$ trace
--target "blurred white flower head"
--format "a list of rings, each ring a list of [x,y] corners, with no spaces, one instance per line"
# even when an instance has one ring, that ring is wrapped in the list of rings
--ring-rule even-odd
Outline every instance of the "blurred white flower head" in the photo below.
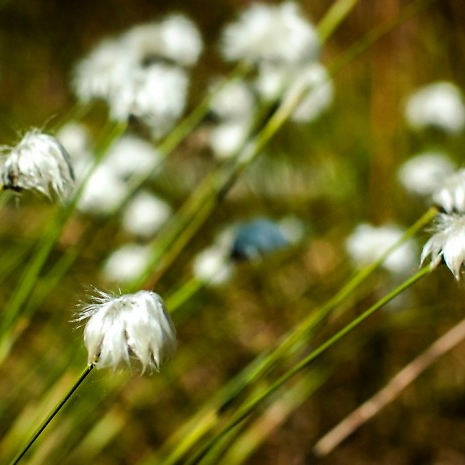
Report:
[[[238,153],[239,149],[243,147],[249,136],[251,128],[251,123],[250,119],[243,119],[227,121],[219,124],[212,128],[209,135],[209,144],[216,158],[221,159],[229,158]]]
[[[136,58],[132,52],[126,41],[117,38],[104,40],[91,51],[90,54],[80,61],[75,68],[72,84],[76,95],[79,100],[85,103],[95,99],[100,99],[109,100],[119,88],[125,84],[130,77],[132,72],[137,65]]]
[[[134,294],[115,296],[99,291],[90,303],[82,307],[76,318],[77,322],[86,321],[84,332],[84,340],[88,353],[88,364],[94,364],[98,368],[109,368],[116,369],[126,367],[133,367],[140,368],[143,374],[146,370],[158,370],[161,364],[173,356],[176,350],[176,335],[174,326],[164,306],[164,302],[158,294],[150,291],[140,291]]]
[[[402,237],[403,231],[398,227],[391,225],[377,227],[367,224],[360,224],[350,236],[346,239],[346,249],[353,262],[359,266],[365,266],[370,264],[378,259],[394,244]],[[414,244],[410,241],[407,241],[393,251],[385,260],[382,265],[385,269],[394,274],[401,274],[410,272],[415,267],[416,257],[416,252]]]
[[[2,158],[0,166],[0,176],[3,189],[11,189],[16,191],[29,190],[39,192],[48,197],[54,194],[62,201],[72,192],[74,185],[74,174],[69,154],[56,138],[34,129],[26,133],[18,144],[13,147],[2,147],[1,151],[5,154]]]
[[[334,91],[332,82],[325,67],[318,63],[313,63],[302,68],[298,73],[290,89],[286,93],[285,98],[291,98],[295,95],[300,95],[303,91],[304,97],[291,116],[291,120],[297,122],[310,122],[316,119],[332,104]]]
[[[113,170],[102,163],[95,169],[86,183],[77,205],[78,210],[82,212],[98,215],[107,215],[112,213],[118,209],[128,194],[128,188],[125,182],[116,175]]]
[[[249,85],[245,81],[235,81],[229,82],[218,90],[216,85],[212,85],[211,92],[213,93],[213,97],[210,103],[210,109],[216,116],[222,119],[237,119],[248,118],[253,112],[256,102],[252,91]]]
[[[465,169],[461,169],[446,178],[436,190],[433,194],[433,202],[443,210],[448,213],[456,212],[461,213],[465,213]]]
[[[424,129],[428,127],[434,127],[442,130],[447,133],[456,133],[461,131],[465,125],[465,108],[460,89],[455,85],[449,82],[438,82],[426,86],[417,91],[408,99],[405,111],[405,116],[408,124],[414,129]]]
[[[242,81],[234,81],[226,84],[221,90],[217,91],[214,85],[212,88],[213,96],[210,106],[211,111],[218,121],[216,125],[210,130],[209,137],[209,144],[215,156],[220,159],[228,158],[236,154],[241,147],[245,144],[250,132],[255,104],[255,99],[251,89],[248,84]]]
[[[197,279],[210,285],[220,285],[226,282],[231,278],[233,269],[231,262],[228,261],[229,255],[229,250],[218,244],[212,246],[205,249],[195,256],[193,264],[193,271],[194,275]]]
[[[148,238],[154,235],[159,229],[169,218],[172,212],[170,206],[165,202],[154,195],[147,191],[141,191],[135,195],[133,199],[127,204],[124,210],[122,218],[122,225],[125,230],[137,236]]]
[[[197,28],[194,23],[184,16],[178,14],[169,16],[160,22],[155,22],[139,25],[132,28],[124,34],[123,39],[138,58],[139,65],[154,63],[161,61],[167,61],[183,66],[193,66],[198,60],[203,48],[202,38]]]
[[[434,229],[435,233],[427,242],[424,246],[421,255],[421,264],[425,261],[428,256],[431,256],[431,268],[436,268],[443,260],[458,281],[459,279],[462,266],[465,260],[465,216],[456,214],[438,214]]]
[[[56,134],[57,140],[63,145],[70,156],[77,181],[79,180],[92,162],[92,158],[90,146],[90,135],[86,127],[82,124],[75,122],[69,122],[60,128],[60,129]]]
[[[149,264],[150,254],[150,250],[148,246],[132,243],[130,244],[125,244],[110,254],[103,266],[102,275],[105,280],[118,283],[126,283],[130,282],[142,274]]]
[[[134,175],[144,175],[153,171],[160,161],[160,154],[152,144],[138,137],[130,135],[124,135],[111,145],[103,162],[110,169],[121,179],[126,179]]]
[[[398,172],[398,178],[406,190],[415,194],[422,196],[427,196],[432,195],[435,190],[440,187],[443,182],[454,170],[454,166],[452,162],[445,153],[437,152],[424,152],[413,157],[402,164]]]
[[[284,67],[279,65],[266,63],[259,66],[257,79],[255,81],[255,88],[260,97],[266,101],[272,102],[278,99],[292,99],[300,97],[301,101],[293,112],[290,118],[293,121],[301,123],[314,121],[332,104],[334,95],[334,90],[332,82],[325,67],[316,62],[311,62],[306,64],[297,66],[288,66]]]
[[[181,65],[188,66],[194,65],[198,60],[203,48],[202,38],[196,25],[190,20],[183,16],[179,15],[172,15],[164,19],[160,24],[160,40],[163,45],[165,55],[169,57]]]
[[[298,5],[292,2],[286,2],[282,4],[274,6],[256,3],[247,8],[239,17],[237,21],[229,25],[224,29],[222,37],[222,51],[225,58],[230,61],[246,60],[253,63],[267,62],[287,64],[296,64],[301,62],[315,59],[318,54],[320,45],[315,29],[303,16]]]
[[[189,80],[185,71],[180,68],[163,64],[155,64],[148,67],[135,70],[130,78],[113,94],[110,103],[110,109],[111,117],[116,120],[126,121],[131,117],[135,117],[143,121],[151,130],[154,137],[162,137],[175,125],[185,109]]]

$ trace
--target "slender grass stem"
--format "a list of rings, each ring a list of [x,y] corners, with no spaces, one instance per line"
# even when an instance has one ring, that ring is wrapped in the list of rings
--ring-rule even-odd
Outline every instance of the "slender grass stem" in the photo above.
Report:
[[[204,180],[194,195],[184,204],[173,223],[173,228],[164,235],[160,243],[156,244],[145,272],[130,284],[130,288],[153,288],[168,267],[183,248],[195,234],[209,216],[217,202],[223,198],[235,181],[260,154],[262,150],[289,118],[309,89],[303,86],[285,97],[276,110],[269,118],[258,135],[241,149],[233,163],[222,165],[217,172],[213,173]],[[333,76],[351,61],[383,36],[405,21],[415,16],[436,0],[418,0],[404,8],[395,18],[382,24],[374,29],[351,47],[337,60],[329,68],[329,75]],[[347,8],[345,15],[352,9]],[[148,271],[156,269],[152,274]],[[342,15],[338,21],[343,20]]]
[[[23,272],[18,284],[4,310],[4,314],[0,326],[0,364],[8,354],[12,343],[8,333],[18,316],[23,306],[36,284],[37,279],[45,264],[52,250],[54,245],[58,239],[64,226],[73,213],[76,205],[84,188],[85,182],[91,174],[91,170],[84,181],[76,190],[74,196],[64,208],[58,211],[48,227],[44,232],[37,245],[36,252],[33,256],[31,261]],[[106,128],[99,144],[96,149],[96,157],[98,161],[107,150],[112,143],[123,134],[126,129],[127,125],[122,123],[110,123]]]
[[[250,67],[246,63],[241,63],[231,71],[229,75],[222,80],[214,91],[205,96],[201,102],[195,107],[193,111],[182,120],[165,138],[157,147],[161,155],[160,166],[167,157],[178,147],[180,143],[192,133],[202,121],[205,117],[210,109],[212,99],[226,86],[232,81],[241,79],[250,71]],[[152,173],[147,172],[130,179],[128,183],[128,194],[127,198],[123,200],[123,203],[135,192]]]
[[[386,21],[374,28],[362,38],[356,42],[350,47],[334,61],[331,68],[333,73],[337,73],[349,63],[359,56],[367,49],[384,36],[393,30],[401,24],[418,15],[432,4],[439,0],[416,0],[401,9],[395,17],[387,21]]]
[[[430,222],[437,212],[436,208],[432,207],[407,230],[401,238],[381,255],[379,259],[355,274],[342,289],[324,305],[312,313],[288,333],[274,349],[260,356],[253,361],[216,394],[192,420],[189,428],[183,429],[178,439],[173,441],[174,447],[164,464],[169,465],[177,463],[195,443],[218,423],[220,414],[225,407],[229,407],[232,403],[247,387],[256,382],[268,372],[301,341],[307,339],[321,322],[371,275],[396,248],[409,239]],[[191,286],[187,283],[185,289],[181,289],[173,295],[173,301],[167,300],[168,308],[175,312],[178,306],[182,304],[184,299],[189,298],[199,287]]]
[[[364,312],[313,351],[269,386],[258,393],[254,398],[238,409],[229,421],[212,437],[208,440],[200,450],[185,462],[186,465],[191,465],[198,464],[211,448],[226,434],[239,423],[245,419],[259,406],[279,388],[289,380],[313,362],[320,356],[332,347],[366,320],[378,310],[398,295],[418,281],[432,270],[428,266],[421,269],[414,275],[370,307]]]
[[[316,457],[322,457],[328,455],[344,441],[351,434],[376,415],[385,407],[399,396],[404,389],[412,383],[428,368],[447,352],[450,351],[465,339],[465,319],[463,319],[435,341],[423,352],[403,368],[380,390],[357,408],[316,443],[313,450]]]
[[[78,388],[91,372],[94,368],[94,364],[89,364],[83,371],[75,383],[49,414],[46,418],[33,434],[25,446],[18,454],[10,463],[10,465],[14,465],[18,464],[27,452],[54,418],[64,406],[72,396]]]
[[[357,4],[360,0],[338,0],[332,5],[318,25],[317,28],[318,35],[321,41],[324,42],[329,38],[335,30]]]

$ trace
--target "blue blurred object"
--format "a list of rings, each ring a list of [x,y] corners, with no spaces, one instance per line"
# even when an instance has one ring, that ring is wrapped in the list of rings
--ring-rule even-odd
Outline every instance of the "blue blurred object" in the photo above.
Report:
[[[237,260],[250,260],[265,255],[270,252],[287,246],[289,242],[285,237],[279,227],[273,221],[262,219],[258,219],[241,225],[238,229],[232,246],[231,257]]]

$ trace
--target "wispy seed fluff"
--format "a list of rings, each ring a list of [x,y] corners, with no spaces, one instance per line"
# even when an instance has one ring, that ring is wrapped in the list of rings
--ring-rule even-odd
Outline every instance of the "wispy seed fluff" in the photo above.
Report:
[[[183,112],[185,107],[189,80],[188,68],[194,65],[199,57],[203,46],[201,37],[194,23],[181,15],[172,15],[161,21],[136,26],[114,38],[103,41],[76,65],[73,81],[74,92],[81,102],[88,102],[94,99],[103,99],[109,104],[111,118],[124,121],[130,118],[135,118],[151,130],[155,138],[162,137],[171,129]]]
[[[298,5],[292,2],[286,2],[277,6],[273,6],[262,4],[253,4],[242,13],[237,21],[227,26],[223,32],[222,41],[222,51],[225,58],[231,61],[245,60],[253,63],[268,62],[294,65],[315,58],[319,51],[319,41],[315,29],[303,16]]]
[[[83,321],[87,320],[84,331],[84,340],[88,353],[88,363],[94,363],[97,368],[111,368],[115,369],[127,366],[141,368],[142,372],[153,369],[158,370],[161,364],[173,356],[176,349],[176,338],[174,326],[164,306],[163,301],[159,295],[150,291],[140,291],[134,294],[114,296],[99,291],[91,303],[83,307],[77,316],[76,321]]]
[[[36,191],[48,197],[55,195],[62,201],[70,194],[74,186],[74,175],[69,154],[56,138],[34,129],[26,133],[19,143],[13,147],[2,147],[3,156],[0,167],[0,176],[3,189],[11,189],[16,191],[29,190]]]
[[[110,101],[110,113],[113,119],[125,121],[132,117],[139,118],[152,129],[154,137],[160,137],[166,134],[173,126],[184,111],[186,103],[189,79],[184,69],[163,64],[154,64],[147,68],[134,71],[130,80],[117,91]]]
[[[378,227],[363,223],[357,226],[353,233],[346,239],[346,249],[353,262],[359,266],[365,266],[375,261],[392,246],[401,239],[404,231],[395,225],[386,225]],[[407,241],[395,249],[383,262],[382,267],[391,273],[401,275],[410,272],[415,265],[416,250],[414,245],[411,241]]]
[[[183,66],[191,66],[196,63],[202,51],[203,47],[202,39],[198,30],[194,23],[187,18],[179,14],[175,14],[167,17],[160,22],[155,22],[144,24],[131,28],[123,37],[124,41],[133,49],[135,54],[139,57],[139,62],[147,64],[161,61],[174,63]]]
[[[448,213],[465,213],[465,168],[454,173],[446,178],[438,189],[433,193],[433,202],[443,210]]]
[[[448,133],[456,133],[462,130],[465,125],[465,107],[460,89],[452,83],[448,82],[438,82],[426,86],[420,89],[410,96],[407,103],[405,111],[405,116],[408,124],[414,129],[420,130],[429,127],[434,127]]]
[[[436,268],[443,260],[458,281],[459,279],[462,266],[465,260],[465,216],[457,214],[438,214],[434,229],[435,233],[427,242],[424,246],[421,255],[421,265],[425,261],[427,257],[431,256],[431,268]]]
[[[446,154],[441,152],[431,152],[429,151],[418,154],[404,162],[400,167],[398,173],[398,179],[406,190],[414,194],[422,196],[430,196],[441,186],[445,178],[452,174],[454,170],[454,164]]]

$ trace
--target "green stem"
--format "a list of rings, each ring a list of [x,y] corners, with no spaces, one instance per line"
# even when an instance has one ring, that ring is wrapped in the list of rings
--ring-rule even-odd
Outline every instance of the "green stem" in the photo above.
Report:
[[[428,224],[437,212],[437,208],[431,208],[408,229],[400,239],[382,254],[378,260],[358,272],[338,293],[319,309],[312,313],[285,336],[275,348],[255,359],[222,389],[202,410],[192,421],[192,426],[185,431],[174,441],[176,445],[164,463],[169,464],[179,463],[180,459],[184,456],[188,449],[217,424],[219,416],[225,408],[231,406],[232,402],[250,385],[268,372],[284,355],[289,353],[299,342],[307,339],[318,325],[380,266],[390,253]],[[172,312],[188,298],[192,295],[191,286],[186,285],[186,290],[182,287],[179,292],[175,292],[172,304],[169,297],[167,303],[168,307]]]
[[[94,364],[89,364],[81,374],[78,379],[75,383],[67,393],[59,402],[49,414],[43,422],[37,429],[31,437],[23,449],[18,454],[10,463],[10,465],[14,465],[18,464],[30,448],[39,437],[49,424],[67,402],[82,383],[94,368]]]
[[[183,248],[195,234],[216,205],[224,196],[244,170],[257,158],[265,146],[288,119],[305,95],[308,89],[303,86],[295,92],[291,92],[282,102],[266,123],[255,139],[246,144],[239,153],[234,163],[223,165],[214,173],[203,181],[197,192],[185,204],[173,224],[173,229],[162,235],[162,243],[158,243],[155,248],[146,271],[131,284],[130,288],[152,288]],[[417,14],[435,0],[418,0],[402,10],[396,18],[380,25],[362,39],[354,44],[341,58],[331,65],[329,74],[333,76],[345,65],[365,50],[381,37],[403,22]],[[174,247],[167,257],[165,253],[170,247]],[[150,269],[155,271],[149,280]],[[351,10],[347,8],[346,14]],[[174,246],[179,241],[178,246]]]
[[[356,328],[378,310],[398,295],[429,273],[431,269],[428,265],[417,272],[417,273],[381,299],[321,345],[284,374],[277,380],[237,411],[227,423],[211,438],[207,442],[192,458],[185,461],[186,465],[192,465],[197,464],[220,439],[239,423],[245,419],[274,392],[289,380],[309,365],[325,352],[333,346]]]
[[[318,36],[322,42],[325,42],[334,31],[339,25],[347,16],[359,1],[360,0],[340,0],[333,3],[333,4],[323,18],[319,23],[317,27]]]
[[[332,73],[335,74],[352,61],[381,38],[403,23],[411,19],[419,14],[437,0],[418,0],[413,2],[402,8],[396,16],[390,20],[384,22],[373,29],[361,39],[356,42],[344,53],[332,64]]]
[[[31,261],[22,274],[17,286],[4,310],[4,314],[0,327],[0,364],[4,359],[10,349],[12,342],[7,340],[8,332],[18,315],[21,309],[35,285],[38,277],[54,245],[58,239],[64,226],[74,211],[76,205],[83,191],[86,180],[90,177],[92,170],[91,170],[75,192],[73,197],[64,209],[58,211],[48,227],[44,232],[37,245],[36,252],[33,256]],[[111,144],[125,132],[127,125],[122,123],[113,123],[108,125],[104,132],[104,136],[100,143],[96,149],[96,156],[97,160],[101,159]]]

